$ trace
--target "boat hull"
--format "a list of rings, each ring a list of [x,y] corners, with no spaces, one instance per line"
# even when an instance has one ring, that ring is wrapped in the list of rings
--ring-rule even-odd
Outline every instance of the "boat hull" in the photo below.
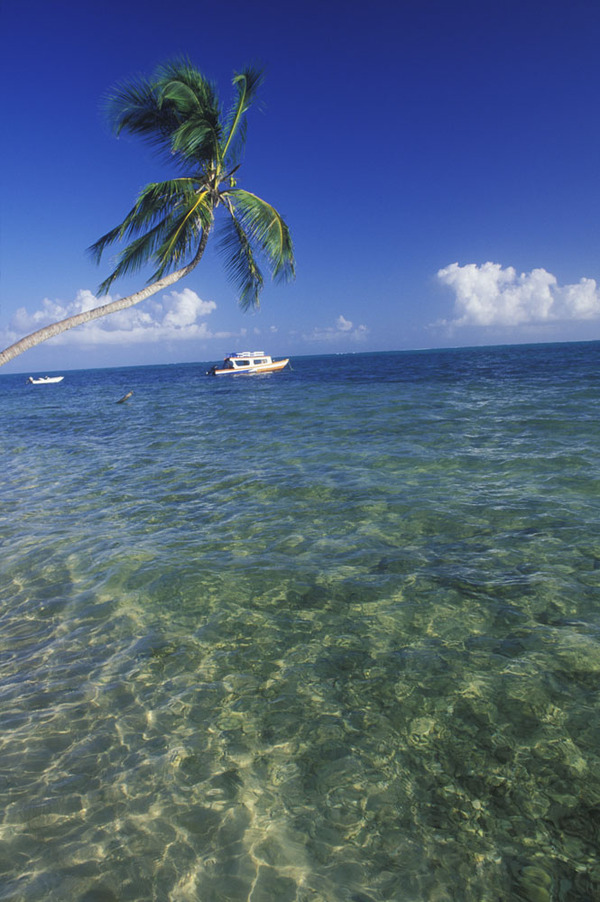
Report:
[[[277,372],[285,368],[289,362],[289,358],[278,361],[273,361],[267,364],[261,364],[243,368],[232,368],[214,367],[211,371],[211,375],[255,375],[263,373]]]
[[[34,377],[29,377],[28,381],[32,384],[55,384],[61,382],[64,378],[62,375],[57,377],[44,377],[37,379],[32,378]]]

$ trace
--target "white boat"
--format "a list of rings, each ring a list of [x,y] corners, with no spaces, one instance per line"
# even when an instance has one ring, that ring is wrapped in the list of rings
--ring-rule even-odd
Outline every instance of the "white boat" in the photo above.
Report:
[[[51,377],[47,376],[36,378],[29,376],[28,382],[32,384],[44,384],[57,383],[61,382],[64,378],[64,376],[57,376]]]
[[[252,375],[275,372],[283,370],[289,362],[289,358],[274,361],[271,356],[267,355],[262,351],[246,351],[233,353],[225,357],[222,366],[215,365],[207,373],[211,375],[236,375],[241,374]]]

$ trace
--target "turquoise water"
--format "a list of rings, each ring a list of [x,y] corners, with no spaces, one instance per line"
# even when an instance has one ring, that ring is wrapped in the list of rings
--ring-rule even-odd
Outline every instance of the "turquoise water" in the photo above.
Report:
[[[26,386],[24,376],[0,376],[2,499],[0,603],[0,900],[313,902],[588,901],[600,897],[600,717],[600,343],[297,358],[291,371],[271,376],[208,379],[206,364],[71,372],[60,385]]]

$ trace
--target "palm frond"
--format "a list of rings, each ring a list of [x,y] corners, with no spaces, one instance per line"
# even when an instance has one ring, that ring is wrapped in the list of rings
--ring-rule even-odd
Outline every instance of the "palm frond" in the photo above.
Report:
[[[274,207],[255,195],[242,189],[234,188],[227,191],[227,195],[236,211],[240,223],[250,242],[258,246],[268,262],[274,279],[278,281],[286,281],[295,277],[295,263],[291,236],[286,223]]]
[[[202,231],[211,228],[213,219],[212,203],[208,192],[204,191],[195,198],[193,203],[189,204],[187,210],[181,209],[178,217],[171,217],[170,229],[166,229],[162,246],[156,250],[155,258],[159,265],[151,279],[157,279],[179,264],[201,235]]]
[[[112,272],[99,286],[98,294],[106,294],[116,279],[138,272],[152,260],[157,266],[146,282],[151,283],[161,278],[168,272],[187,262],[186,257],[191,257],[195,251],[205,228],[210,228],[211,220],[204,224],[200,218],[195,218],[187,228],[182,228],[182,222],[180,218],[169,216],[128,244],[119,254],[117,264]]]
[[[166,231],[164,240],[153,257],[159,264],[148,280],[148,284],[154,282],[173,270],[190,262],[202,237],[203,228],[197,220],[192,228],[181,230],[179,222],[173,222],[170,230]]]
[[[133,239],[118,255],[118,262],[114,270],[100,286],[100,292],[105,293],[117,278],[138,271],[152,260],[156,267],[149,281],[155,280],[177,266],[193,248],[199,239],[204,229],[210,229],[212,222],[212,204],[208,191],[182,191],[177,181],[147,186],[137,204],[120,226],[108,233],[91,247],[90,251],[98,261],[108,245],[123,239]],[[177,185],[178,190],[171,192],[170,203],[166,202],[165,184],[171,189]]]
[[[217,153],[222,130],[221,123],[221,111],[215,85],[201,74],[185,57],[163,65],[157,72],[156,77],[157,90],[161,107],[169,107],[174,113],[179,123],[171,135],[171,148],[173,152],[180,153],[186,158],[204,161],[214,158]]]
[[[112,272],[100,285],[98,289],[98,295],[106,294],[117,279],[124,276],[138,271],[151,259],[161,242],[166,225],[164,221],[155,226],[133,241],[118,255],[118,263]]]
[[[185,162],[194,161],[200,163],[212,161],[218,154],[220,130],[212,121],[206,119],[202,113],[192,115],[174,130],[171,140],[171,148],[173,153],[181,155]]]
[[[141,191],[133,211],[135,213],[136,221],[142,227],[148,222],[152,221],[158,217],[163,216],[166,209],[193,204],[199,194],[205,193],[201,181],[193,177],[168,180],[162,182],[149,184]]]
[[[162,220],[177,206],[193,204],[197,196],[199,184],[198,179],[188,178],[148,184],[140,193],[135,205],[129,212],[122,223],[104,235],[88,249],[96,263],[99,263],[102,256],[107,247],[114,243],[134,236],[153,223]]]
[[[105,110],[112,129],[117,136],[124,132],[141,138],[151,145],[168,152],[170,150],[171,136],[179,123],[172,107],[161,105],[156,86],[151,80],[140,78],[117,86],[105,101]]]
[[[228,276],[238,291],[238,302],[243,311],[260,306],[260,293],[264,284],[263,276],[254,256],[251,243],[243,227],[236,216],[234,208],[228,205],[230,214],[220,227],[217,248],[223,259],[225,268]]]
[[[164,97],[174,101],[175,105],[180,112],[190,111],[193,107],[205,110],[207,114],[216,121],[220,119],[221,111],[216,86],[213,82],[205,77],[190,61],[187,57],[180,57],[162,64],[155,72],[155,79]]]
[[[263,72],[257,68],[248,67],[241,72],[235,74],[232,82],[235,90],[235,99],[225,118],[224,129],[224,139],[222,153],[223,160],[228,159],[233,162],[237,161],[246,138],[247,122],[245,115],[255,100],[259,89],[264,81]]]
[[[124,132],[141,137],[148,143],[160,149],[164,155],[182,157],[178,162],[183,163],[187,158],[202,162],[214,157],[221,135],[221,112],[215,86],[191,65],[187,59],[162,64],[150,78],[137,78],[118,85],[106,101],[106,110],[113,129],[117,135]]]

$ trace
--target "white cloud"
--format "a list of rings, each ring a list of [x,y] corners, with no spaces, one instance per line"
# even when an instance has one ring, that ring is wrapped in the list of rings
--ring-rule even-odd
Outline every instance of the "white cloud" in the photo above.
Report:
[[[346,319],[341,313],[337,318],[334,326],[324,327],[317,327],[309,334],[303,336],[305,340],[314,341],[334,341],[342,338],[354,341],[362,341],[370,330],[364,325],[355,326],[353,322]]]
[[[163,326],[176,328],[181,327],[193,326],[199,317],[206,316],[216,309],[216,303],[212,301],[202,301],[195,292],[188,288],[184,288],[181,292],[172,291],[162,304],[166,310],[163,322]]]
[[[180,291],[173,291],[160,297],[152,297],[137,305],[98,319],[57,336],[53,342],[84,345],[135,344],[180,340],[229,338],[235,335],[230,332],[211,332],[204,319],[218,307],[214,301],[204,301],[191,289],[185,288]],[[46,325],[110,302],[111,296],[98,298],[88,289],[80,289],[73,301],[63,302],[44,299],[39,309],[31,313],[24,307],[18,309],[13,316],[3,338],[8,344]]]
[[[437,324],[455,326],[515,326],[565,321],[576,321],[600,318],[600,292],[594,279],[583,278],[576,284],[559,286],[556,277],[542,268],[518,275],[513,267],[502,268],[500,264],[488,262],[482,265],[468,264],[464,266],[454,263],[438,271],[437,276],[441,283],[452,289],[455,293],[454,318]]]
[[[341,314],[336,321],[336,326],[339,331],[346,332],[351,331],[353,326],[352,322],[344,318]]]

